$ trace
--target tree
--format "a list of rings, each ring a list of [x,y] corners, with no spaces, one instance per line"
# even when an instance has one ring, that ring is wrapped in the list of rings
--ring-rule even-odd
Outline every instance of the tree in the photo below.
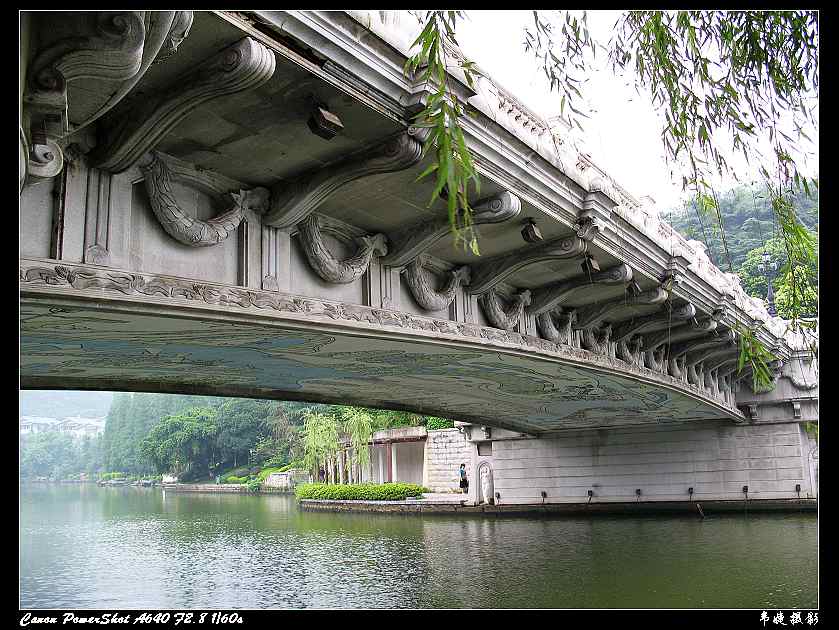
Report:
[[[808,195],[818,182],[801,173],[799,143],[808,139],[804,128],[815,123],[813,103],[818,86],[818,15],[817,11],[628,11],[619,18],[608,46],[600,46],[589,34],[584,11],[579,18],[571,12],[559,11],[549,14],[533,11],[534,27],[525,32],[525,46],[543,67],[552,89],[561,93],[560,110],[581,130],[583,83],[599,48],[605,51],[616,75],[633,74],[637,91],[648,93],[654,107],[665,115],[662,142],[670,165],[681,170],[683,188],[693,190],[699,212],[717,223],[728,270],[734,272],[717,195],[708,182],[712,173],[732,173],[725,156],[726,148],[743,154],[747,161],[759,161],[763,183],[783,240],[788,267],[806,267],[817,256],[791,200],[798,190]],[[423,68],[418,77],[430,86],[431,94],[415,122],[432,130],[425,151],[434,145],[436,160],[419,177],[437,173],[437,181],[431,200],[446,197],[452,233],[478,253],[477,243],[462,234],[471,227],[471,211],[468,203],[470,182],[477,188],[480,183],[458,121],[464,110],[450,81],[447,64],[457,43],[456,26],[462,11],[427,11],[417,17],[425,25],[413,45],[419,51],[406,62],[406,74]],[[793,327],[805,329],[800,308],[809,289],[807,274],[789,274]],[[741,346],[756,375],[768,373],[764,365],[756,365],[766,353],[752,334],[753,342]],[[478,70],[471,61],[462,58],[457,62],[469,86]],[[764,140],[771,148],[769,155],[763,155],[761,144]]]
[[[208,407],[193,407],[180,414],[167,416],[153,428],[149,434],[140,444],[140,451],[147,461],[151,462],[159,473],[170,472],[189,475],[195,478],[204,477],[208,474],[211,462],[215,436],[218,430],[216,419],[217,413],[215,409]]]
[[[216,416],[217,432],[215,436],[215,453],[220,463],[231,463],[236,466],[243,462],[248,462],[250,450],[267,434],[265,424],[266,418],[272,415],[275,404],[270,401],[246,399],[229,399],[218,407]]]

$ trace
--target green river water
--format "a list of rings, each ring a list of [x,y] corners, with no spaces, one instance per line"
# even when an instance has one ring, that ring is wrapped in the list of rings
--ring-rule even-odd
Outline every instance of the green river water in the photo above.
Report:
[[[20,486],[20,608],[235,608],[256,609],[297,608],[747,608],[788,609],[818,607],[818,519],[813,513],[737,514],[700,518],[691,516],[499,517],[301,513],[293,496],[177,493],[132,487],[102,488],[91,485],[32,484]]]

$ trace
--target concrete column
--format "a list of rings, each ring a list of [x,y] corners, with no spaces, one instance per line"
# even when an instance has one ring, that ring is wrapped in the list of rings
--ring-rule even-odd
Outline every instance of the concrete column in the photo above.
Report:
[[[393,481],[393,476],[395,471],[393,464],[394,460],[391,443],[387,443],[386,448],[385,457],[387,461],[386,478],[384,481],[389,482]]]

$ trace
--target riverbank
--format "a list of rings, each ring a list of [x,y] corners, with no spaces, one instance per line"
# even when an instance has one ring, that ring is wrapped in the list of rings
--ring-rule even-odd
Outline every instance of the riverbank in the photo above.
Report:
[[[247,484],[160,484],[162,489],[174,492],[211,493],[239,493],[266,494],[286,494],[293,493],[293,490],[268,487],[263,487],[255,491],[249,491]]]
[[[685,502],[651,502],[569,503],[478,505],[467,505],[465,500],[449,499],[426,499],[398,501],[348,501],[304,499],[298,502],[299,508],[305,511],[334,512],[368,512],[388,514],[429,514],[500,515],[571,514],[575,515],[592,514],[639,514],[644,513],[695,514],[699,516],[724,512],[817,512],[819,503],[814,499],[727,501]]]

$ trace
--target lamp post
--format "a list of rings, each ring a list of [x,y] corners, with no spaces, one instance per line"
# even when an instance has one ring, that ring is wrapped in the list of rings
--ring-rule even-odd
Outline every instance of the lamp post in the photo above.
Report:
[[[768,288],[766,300],[768,313],[772,316],[776,316],[777,313],[775,308],[774,299],[774,293],[772,283],[773,275],[777,268],[777,263],[771,260],[771,255],[765,249],[761,256],[762,261],[758,266],[759,270],[766,274]]]

